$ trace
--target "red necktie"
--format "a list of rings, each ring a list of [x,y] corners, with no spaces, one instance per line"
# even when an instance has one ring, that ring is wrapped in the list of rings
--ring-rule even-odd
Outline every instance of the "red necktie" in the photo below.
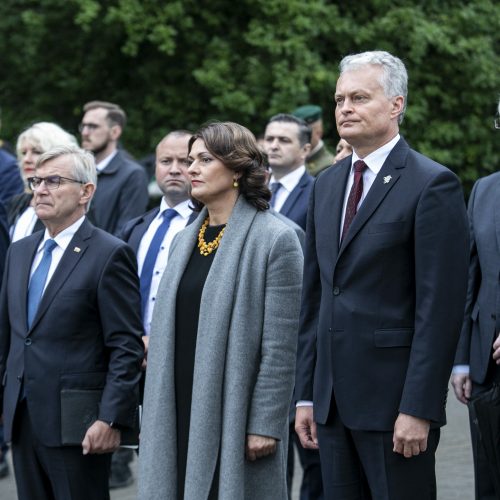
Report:
[[[354,181],[349,194],[347,202],[341,238],[341,242],[343,240],[357,212],[357,208],[363,192],[363,173],[367,166],[362,160],[359,160],[354,163]]]

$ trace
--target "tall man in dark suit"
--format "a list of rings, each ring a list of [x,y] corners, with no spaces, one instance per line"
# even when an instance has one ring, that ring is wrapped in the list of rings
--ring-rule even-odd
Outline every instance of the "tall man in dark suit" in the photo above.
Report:
[[[272,117],[266,127],[264,138],[264,147],[272,173],[269,184],[272,192],[271,206],[275,212],[290,219],[304,230],[306,227],[307,211],[311,189],[313,184],[313,177],[306,172],[305,161],[310,152],[311,130],[305,121],[295,116],[287,114],[279,114]],[[298,451],[303,473],[303,478],[301,488],[301,500],[322,500],[322,487],[320,458],[317,450],[307,450],[299,447]],[[290,419],[290,441],[288,458],[287,483],[290,497],[293,478],[294,462],[294,441],[298,445],[296,435],[294,431],[294,410],[293,407]]]
[[[305,230],[306,225],[308,201],[314,178],[306,172],[305,161],[310,151],[311,131],[310,127],[301,119],[289,114],[278,114],[271,118],[266,127],[264,139],[264,147],[268,157],[268,162],[272,172],[270,186],[272,193],[271,206],[278,212],[292,220]]]
[[[353,146],[353,154],[318,176],[311,195],[306,240],[304,283],[299,339],[296,385],[296,428],[303,446],[320,450],[326,498],[358,499],[363,498],[419,500],[436,499],[435,456],[440,426],[444,425],[447,388],[464,307],[468,257],[468,231],[466,214],[460,182],[452,172],[411,149],[398,132],[406,104],[407,74],[402,61],[386,52],[378,51],[349,56],[342,60],[335,94],[337,127],[340,136]]]
[[[11,440],[18,495],[21,500],[42,499],[109,499],[108,480],[111,453],[120,444],[120,430],[134,424],[140,368],[144,352],[141,340],[140,299],[135,257],[129,245],[90,224],[84,215],[94,193],[96,181],[95,165],[92,155],[75,147],[57,147],[42,155],[38,160],[35,177],[31,181],[37,214],[47,229],[13,243],[9,249],[0,299],[0,377],[5,382],[1,392],[6,440]],[[70,390],[102,392],[97,419],[87,430],[80,446],[64,446],[62,435],[63,414],[61,401]]]
[[[181,130],[171,132],[158,143],[156,150],[156,162],[155,173],[156,181],[163,195],[160,206],[153,209],[127,223],[122,232],[121,236],[136,252],[141,283],[141,288],[143,323],[145,335],[143,339],[147,355],[150,326],[159,283],[167,264],[169,248],[174,236],[198,215],[190,209],[189,194],[190,181],[187,171],[189,166],[188,157],[188,143],[191,136],[190,132]],[[130,463],[133,457],[129,450],[122,449],[113,455],[110,482],[110,488],[119,488],[129,485],[133,481]]]
[[[496,383],[500,383],[500,286],[499,282],[500,252],[500,171],[477,181],[474,186],[469,201],[468,209],[470,222],[471,248],[468,291],[463,325],[456,355],[452,378],[452,383],[456,397],[465,404],[472,398],[486,392]],[[496,500],[500,492],[495,491],[495,478],[480,440],[472,413],[470,423],[474,463],[476,500]],[[500,129],[500,102],[495,126]]]
[[[118,149],[118,143],[126,123],[126,115],[122,108],[115,104],[102,101],[92,101],[84,105],[84,116],[80,125],[82,147],[94,154],[98,175],[98,189],[92,203],[92,208],[89,214],[96,226],[115,235],[119,234],[125,223],[141,214],[146,210],[148,202],[148,180],[142,166],[132,160],[128,154],[122,150]]]

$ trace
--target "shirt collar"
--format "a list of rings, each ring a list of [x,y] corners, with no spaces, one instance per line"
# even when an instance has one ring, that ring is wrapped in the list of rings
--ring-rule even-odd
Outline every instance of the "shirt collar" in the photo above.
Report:
[[[274,177],[274,175],[272,175],[270,180],[270,184],[274,182],[278,182],[290,193],[297,185],[305,172],[305,166],[303,165],[284,176],[278,181]]]
[[[324,143],[322,139],[320,139],[318,143],[315,147],[315,148],[311,150],[308,156],[310,157],[314,155],[316,153],[323,147]]]
[[[84,215],[71,225],[59,233],[53,238],[51,238],[47,229],[45,229],[44,235],[43,239],[40,244],[37,251],[39,251],[44,248],[45,242],[49,239],[53,239],[62,250],[65,251],[73,237],[83,223],[85,219],[85,215]]]
[[[362,159],[366,164],[369,169],[376,175],[378,174],[387,158],[390,153],[400,139],[400,135],[398,133],[394,138],[387,143],[381,147],[377,149]],[[356,161],[361,159],[354,150],[352,155],[351,172],[352,170],[353,166]]]
[[[117,148],[116,150],[102,160],[98,163],[96,165],[96,169],[98,172],[102,172],[108,165],[118,152]]]
[[[170,208],[175,209],[181,217],[185,219],[189,218],[192,212],[191,208],[189,207],[190,203],[189,199],[182,202],[171,208],[167,203],[164,197],[162,197],[159,212],[156,218],[161,218],[164,211]]]

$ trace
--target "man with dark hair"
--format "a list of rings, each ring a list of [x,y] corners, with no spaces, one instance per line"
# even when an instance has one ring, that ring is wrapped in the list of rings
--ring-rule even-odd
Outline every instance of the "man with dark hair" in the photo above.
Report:
[[[272,174],[270,181],[270,186],[272,193],[271,206],[277,214],[285,216],[305,230],[309,197],[313,182],[313,177],[306,172],[305,160],[310,151],[311,129],[304,120],[295,116],[281,113],[274,116],[270,119],[266,127],[263,141],[264,149],[268,157],[268,161]],[[303,473],[303,479],[301,487],[301,500],[320,500],[322,496],[321,469],[318,450],[305,450],[299,446],[298,451]],[[297,441],[297,437],[294,431],[294,411],[292,411],[290,422],[290,434],[287,477],[287,484],[290,494],[293,477],[294,459],[294,448],[293,443]]]
[[[127,153],[122,150],[118,149],[118,143],[126,123],[126,115],[122,108],[115,104],[102,101],[92,101],[84,105],[84,116],[79,127],[83,148],[94,153],[98,175],[98,189],[94,198],[89,216],[97,226],[113,234],[119,234],[125,223],[143,213],[146,209],[148,202],[147,178],[143,168],[137,163],[133,161]]]
[[[334,156],[326,146],[323,141],[323,131],[322,108],[316,105],[305,105],[295,109],[292,113],[293,115],[304,120],[310,127],[312,132],[311,139],[311,150],[306,160],[306,167],[308,172],[314,176],[318,175],[321,171],[330,166],[334,163]]]
[[[306,172],[305,160],[310,150],[311,130],[307,124],[301,119],[289,114],[277,114],[270,119],[266,127],[264,138],[264,147],[268,157],[268,161],[272,174],[270,181],[270,187],[272,192],[271,205],[276,211],[289,218],[305,230],[309,196],[313,182],[313,177]]]

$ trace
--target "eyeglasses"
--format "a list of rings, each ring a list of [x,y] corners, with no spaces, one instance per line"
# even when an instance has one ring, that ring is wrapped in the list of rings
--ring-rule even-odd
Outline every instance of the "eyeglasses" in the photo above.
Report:
[[[31,189],[34,190],[40,187],[43,181],[47,189],[52,190],[58,189],[62,181],[84,184],[84,182],[74,179],[64,177],[57,175],[51,175],[53,176],[41,177],[32,177],[28,178],[28,182]]]
[[[87,128],[90,132],[94,131],[99,128],[99,125],[94,123],[80,123],[78,127],[79,132],[82,133],[85,128]]]

